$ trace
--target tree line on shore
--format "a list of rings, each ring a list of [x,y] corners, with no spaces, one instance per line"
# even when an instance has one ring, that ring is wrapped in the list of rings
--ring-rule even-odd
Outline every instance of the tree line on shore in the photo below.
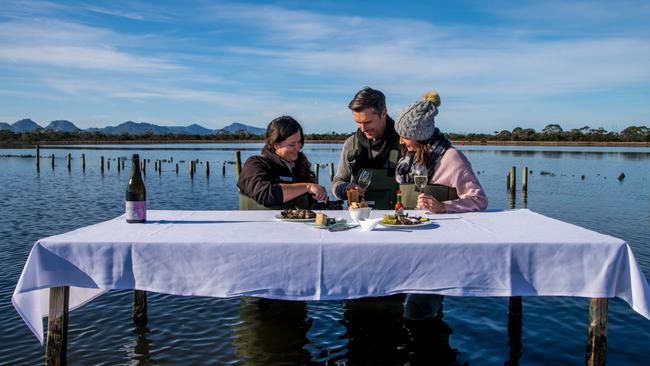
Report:
[[[145,134],[107,134],[99,132],[87,132],[83,131],[65,132],[40,129],[35,131],[17,133],[6,130],[0,130],[0,144],[9,145],[20,145],[59,142],[86,142],[90,143],[111,142],[132,142],[147,143],[190,141],[198,142],[219,141],[248,141],[263,140],[264,136],[244,132],[201,135],[167,134],[155,134],[151,131]],[[650,128],[643,126],[630,126],[619,132],[607,131],[603,128],[592,128],[586,126],[565,131],[559,124],[549,124],[538,132],[531,128],[516,127],[512,130],[495,131],[491,134],[479,133],[447,133],[448,138],[455,141],[476,141],[527,142],[550,141],[583,142],[650,142]],[[328,132],[330,133],[315,133],[305,134],[306,140],[321,141],[344,141],[351,133]]]

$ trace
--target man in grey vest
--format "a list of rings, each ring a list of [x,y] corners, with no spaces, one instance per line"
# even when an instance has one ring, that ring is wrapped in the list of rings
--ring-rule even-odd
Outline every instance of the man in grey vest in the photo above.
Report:
[[[395,170],[400,151],[399,136],[395,131],[393,118],[388,117],[384,94],[380,91],[367,87],[358,91],[348,106],[352,111],[353,117],[358,127],[357,131],[345,141],[341,155],[336,176],[333,179],[331,186],[332,193],[338,199],[346,199],[346,191],[350,189],[358,189],[360,194],[367,201],[374,201],[375,209],[393,209],[396,201],[396,193],[398,186],[395,177]],[[356,183],[359,172],[364,169],[369,169],[372,174],[371,184],[365,190]]]

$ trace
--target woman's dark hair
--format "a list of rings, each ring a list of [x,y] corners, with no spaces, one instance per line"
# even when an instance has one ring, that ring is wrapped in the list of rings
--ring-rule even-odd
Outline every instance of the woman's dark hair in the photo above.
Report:
[[[300,124],[293,118],[289,116],[282,116],[272,120],[267,127],[264,150],[275,153],[274,144],[279,144],[291,136],[298,132],[300,133],[300,141],[301,147],[304,146],[304,133]],[[301,152],[300,152],[296,161],[295,160],[296,167],[295,176],[296,182],[315,182],[315,175],[311,170],[311,165],[306,156]]]

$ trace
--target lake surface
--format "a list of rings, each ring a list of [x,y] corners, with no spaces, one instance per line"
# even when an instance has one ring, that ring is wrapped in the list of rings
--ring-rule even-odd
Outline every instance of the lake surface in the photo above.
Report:
[[[130,319],[132,291],[111,291],[69,314],[68,359],[70,365],[210,365],[323,364],[336,365],[369,364],[441,364],[502,365],[520,351],[519,365],[580,365],[584,363],[589,299],[557,297],[524,298],[521,348],[510,349],[507,336],[508,298],[445,298],[444,321],[410,341],[392,307],[376,312],[363,312],[351,321],[345,315],[348,305],[342,301],[309,302],[305,308],[276,304],[267,305],[224,299],[149,294],[149,321],[145,327],[135,326]],[[191,144],[183,145],[78,145],[41,149],[41,156],[55,155],[54,170],[48,158],[41,158],[40,174],[36,171],[34,158],[19,156],[36,154],[34,149],[0,149],[0,263],[4,264],[0,276],[0,365],[31,365],[43,363],[44,350],[11,305],[11,295],[32,245],[40,238],[68,231],[122,215],[124,194],[130,170],[117,172],[115,159],[103,175],[99,168],[100,155],[111,160],[138,152],[142,158],[151,159],[145,178],[149,208],[175,210],[236,210],[238,205],[233,164],[226,164],[226,175],[221,174],[224,163],[234,161],[234,150],[241,150],[243,159],[259,152],[261,144]],[[526,206],[534,211],[627,240],[647,278],[650,273],[650,148],[635,148],[488,146],[458,146],[468,157],[490,199],[490,209],[509,208],[506,178],[510,165],[518,168],[516,207],[522,207],[521,170],[526,165],[530,170]],[[609,318],[607,360],[609,365],[647,365],[646,351],[650,341],[650,321],[635,312],[622,300],[612,299],[609,306]],[[313,163],[337,165],[341,144],[308,144],[304,150]],[[174,163],[164,163],[161,175],[153,171],[154,159],[173,159]],[[191,180],[188,169],[190,159],[199,159],[198,172]],[[320,183],[329,182],[329,168],[320,169]],[[211,175],[207,178],[204,172],[205,161],[210,161]],[[68,172],[65,155],[72,154],[72,166]],[[86,172],[81,169],[81,153],[86,154]],[[181,161],[178,175],[174,164]],[[616,179],[623,172],[625,180]]]

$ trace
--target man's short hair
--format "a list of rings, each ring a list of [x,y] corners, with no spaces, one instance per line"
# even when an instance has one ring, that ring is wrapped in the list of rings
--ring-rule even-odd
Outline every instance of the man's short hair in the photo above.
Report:
[[[365,109],[369,108],[373,108],[378,114],[382,112],[386,109],[385,96],[381,91],[373,89],[367,86],[358,91],[350,102],[348,106],[352,111],[359,112]]]

